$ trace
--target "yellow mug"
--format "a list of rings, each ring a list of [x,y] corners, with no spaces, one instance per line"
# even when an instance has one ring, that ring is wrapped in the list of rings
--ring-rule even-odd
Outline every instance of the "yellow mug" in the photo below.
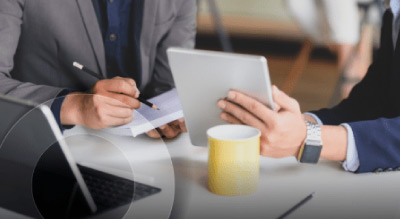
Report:
[[[214,193],[219,195],[234,196],[249,194],[257,190],[259,177],[260,138],[261,133],[259,130],[249,126],[241,125],[221,125],[208,129],[207,133],[209,144],[208,177],[208,182],[209,190]]]

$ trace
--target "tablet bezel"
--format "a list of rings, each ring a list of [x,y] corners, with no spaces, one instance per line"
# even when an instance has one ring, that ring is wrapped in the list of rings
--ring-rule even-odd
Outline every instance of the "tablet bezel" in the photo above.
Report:
[[[226,124],[219,116],[221,111],[217,106],[218,100],[226,97],[229,90],[237,90],[253,97],[272,109],[273,109],[273,102],[271,88],[271,82],[266,58],[261,56],[248,55],[191,49],[175,48],[169,48],[167,51],[169,62],[175,83],[182,106],[188,130],[192,144],[196,146],[207,146],[208,142],[206,130],[217,125]]]

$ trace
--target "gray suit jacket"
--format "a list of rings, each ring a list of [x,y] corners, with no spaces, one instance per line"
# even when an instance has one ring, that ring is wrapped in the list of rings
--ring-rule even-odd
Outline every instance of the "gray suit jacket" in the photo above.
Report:
[[[84,91],[90,89],[95,83],[96,79],[72,67],[73,61],[77,61],[105,76],[106,72],[106,63],[102,36],[91,0],[0,0],[0,93],[29,100],[40,103],[53,99],[64,89]],[[148,96],[156,95],[173,87],[173,82],[166,54],[166,49],[171,46],[188,47],[194,47],[196,24],[196,11],[195,0],[145,0],[141,40],[142,79],[140,89]]]

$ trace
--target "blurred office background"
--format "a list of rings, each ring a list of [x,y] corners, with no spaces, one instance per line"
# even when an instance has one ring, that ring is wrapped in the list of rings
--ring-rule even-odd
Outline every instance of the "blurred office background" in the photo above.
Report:
[[[261,55],[266,57],[268,61],[272,82],[281,88],[286,86],[291,96],[299,100],[301,107],[303,111],[322,108],[339,101],[341,97],[337,95],[337,85],[341,78],[337,65],[337,54],[324,45],[315,45],[307,47],[308,36],[294,19],[287,7],[284,0],[199,0],[197,49],[218,50],[232,50],[237,53],[243,53]],[[379,10],[371,9],[368,13],[368,17],[374,22],[372,42],[376,48],[379,41],[380,15]],[[383,11],[385,1],[363,0],[359,7],[360,18],[364,18],[365,12],[363,6],[378,2]],[[293,79],[293,71],[301,72]]]

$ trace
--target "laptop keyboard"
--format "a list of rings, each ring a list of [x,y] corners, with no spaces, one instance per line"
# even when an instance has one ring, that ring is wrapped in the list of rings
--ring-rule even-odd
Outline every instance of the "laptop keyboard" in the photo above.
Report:
[[[154,194],[159,193],[161,189],[151,186],[126,179],[109,174],[86,167],[78,165],[83,177],[99,211],[117,207],[139,200]]]

